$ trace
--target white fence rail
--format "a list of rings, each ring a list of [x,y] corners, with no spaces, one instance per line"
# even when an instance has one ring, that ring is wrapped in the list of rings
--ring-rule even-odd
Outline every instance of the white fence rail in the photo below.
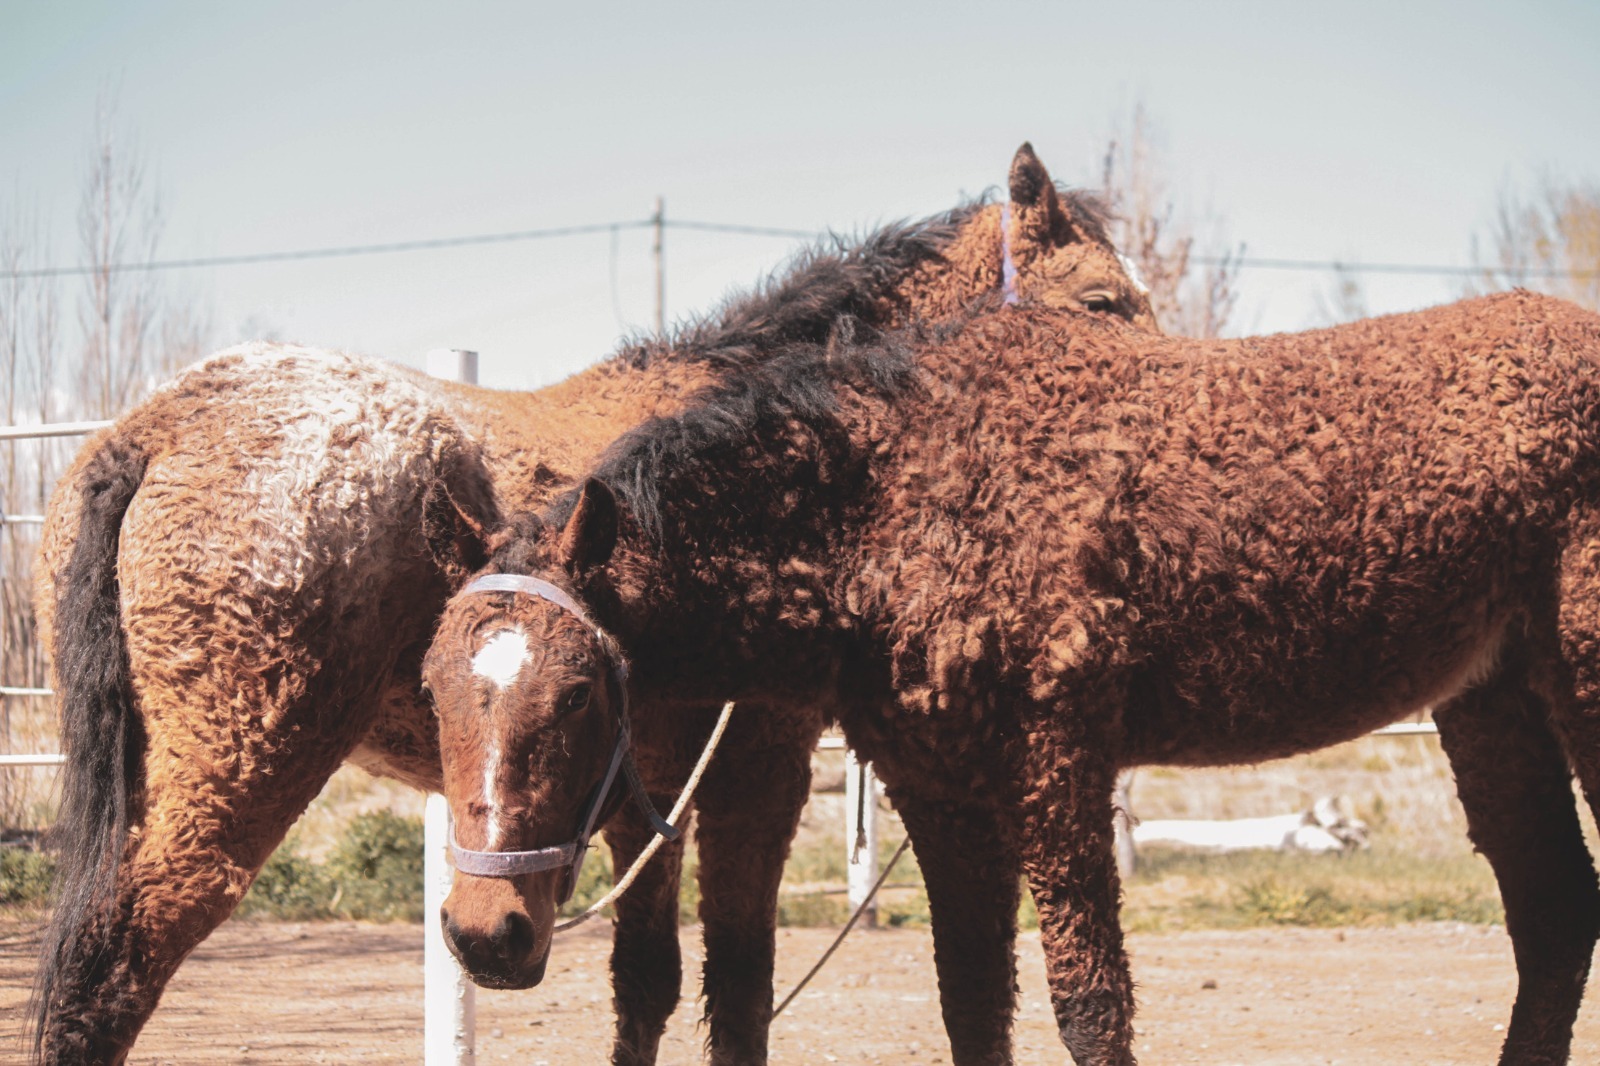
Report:
[[[110,420],[86,421],[0,427],[0,441],[7,440],[42,438],[51,438],[86,435],[111,426],[115,423]]]
[[[110,426],[114,423],[107,420],[88,421],[0,427],[0,441],[69,437],[85,435]],[[35,753],[31,754],[0,754],[0,767],[41,767],[61,765],[66,760],[63,755],[56,753]],[[54,695],[50,688],[0,686],[0,698],[47,698]],[[43,515],[9,515],[0,510],[0,524],[43,524]]]

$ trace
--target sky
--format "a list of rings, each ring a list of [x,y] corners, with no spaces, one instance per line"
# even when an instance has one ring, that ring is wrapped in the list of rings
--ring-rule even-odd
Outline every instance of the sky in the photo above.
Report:
[[[960,4],[924,3],[418,4],[402,0],[252,4],[13,0],[0,6],[0,222],[38,233],[34,264],[77,262],[76,216],[99,99],[115,99],[115,130],[140,153],[164,209],[160,258],[190,258],[427,239],[645,219],[662,196],[667,218],[846,233],[941,211],[1003,182],[1012,152],[1027,139],[1059,180],[1095,186],[1108,134],[1141,101],[1155,124],[1165,177],[1176,206],[1254,257],[1465,265],[1505,183],[1530,183],[1543,174],[1600,179],[1600,5],[1591,0],[1297,3],[1220,0]],[[477,349],[485,384],[536,388],[603,357],[654,318],[650,233],[631,229],[528,242],[164,273],[168,292],[208,308],[218,345],[264,335],[419,364],[434,347]],[[665,251],[668,319],[701,312],[783,264],[797,239],[670,230]],[[1329,276],[1251,268],[1242,274],[1236,332],[1313,326]],[[1455,299],[1459,278],[1365,275],[1367,303],[1377,313]]]

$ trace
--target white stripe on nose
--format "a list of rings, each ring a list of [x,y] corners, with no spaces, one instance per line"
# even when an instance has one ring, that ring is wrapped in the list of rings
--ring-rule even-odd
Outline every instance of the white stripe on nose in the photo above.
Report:
[[[493,742],[484,764],[483,779],[483,798],[488,810],[485,829],[486,839],[484,850],[493,850],[497,848],[500,828],[498,822],[499,806],[498,801],[497,780],[501,759],[501,751],[498,742]]]

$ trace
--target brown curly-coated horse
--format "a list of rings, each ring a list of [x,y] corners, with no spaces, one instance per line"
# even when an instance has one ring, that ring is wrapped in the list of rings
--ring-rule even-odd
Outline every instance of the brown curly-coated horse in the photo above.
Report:
[[[1012,163],[1009,204],[972,204],[919,224],[891,226],[852,246],[839,241],[803,256],[788,273],[666,341],[642,343],[556,386],[523,394],[445,384],[378,361],[293,347],[254,344],[222,353],[192,368],[86,445],[57,489],[48,514],[36,602],[53,653],[65,751],[56,907],[43,944],[36,1002],[35,1057],[48,1064],[121,1062],[178,964],[231,911],[288,828],[343,760],[426,789],[441,787],[436,723],[419,685],[419,662],[458,568],[475,565],[469,536],[430,553],[424,534],[442,521],[490,527],[501,511],[535,508],[594,460],[606,442],[646,417],[678,409],[693,390],[759,366],[785,343],[826,340],[841,319],[872,325],[950,317],[985,295],[1004,291],[1065,306],[1103,308],[1153,328],[1147,300],[1123,272],[1092,199],[1059,193],[1027,145]],[[755,1059],[769,1019],[772,896],[807,778],[794,744],[755,719],[735,725],[724,766],[707,779],[699,804],[710,1042]],[[614,956],[618,1062],[649,1062],[682,982],[675,930],[679,850],[671,847],[619,908]],[[641,734],[641,767],[652,790],[669,794],[682,781],[676,731],[653,748]],[[620,867],[649,839],[645,824],[629,809],[612,820],[606,834]],[[755,798],[750,777],[769,747],[786,753]],[[789,725],[804,747],[815,726]]]
[[[1212,343],[1161,338],[1101,315],[1026,307],[980,313],[953,329],[908,331],[853,347],[803,345],[620,438],[584,482],[491,540],[488,566],[449,602],[423,668],[440,716],[445,778],[462,857],[540,855],[569,837],[585,797],[602,775],[630,694],[640,731],[718,696],[777,717],[832,705],[908,820],[936,908],[965,928],[937,945],[946,1015],[956,1063],[1009,1061],[1008,1036],[981,1028],[1013,994],[1010,968],[989,968],[961,1001],[948,981],[972,959],[984,970],[1014,931],[1015,873],[1024,875],[1037,905],[1059,1033],[1077,1063],[1131,1063],[1133,992],[1118,922],[1111,793],[1120,767],[1254,762],[1342,742],[1434,703],[1474,838],[1499,877],[1520,978],[1501,1061],[1564,1062],[1600,922],[1600,897],[1570,791],[1569,757],[1592,802],[1600,797],[1600,756],[1588,622],[1560,614],[1563,552],[1572,589],[1592,570],[1597,546],[1572,534],[1568,515],[1600,490],[1600,315],[1522,291],[1315,332]],[[491,877],[459,870],[445,909],[447,932],[468,967],[514,977],[542,964],[560,870]]]

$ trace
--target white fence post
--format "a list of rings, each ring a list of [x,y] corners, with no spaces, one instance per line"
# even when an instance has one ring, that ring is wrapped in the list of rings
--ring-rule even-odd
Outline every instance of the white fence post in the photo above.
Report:
[[[848,898],[852,913],[867,899],[878,876],[877,837],[877,792],[876,781],[869,764],[861,763],[853,749],[847,749],[845,773],[846,788],[845,807]],[[870,927],[876,924],[877,905],[875,900],[862,916],[862,924]]]
[[[475,990],[445,943],[438,912],[451,888],[452,873],[446,852],[449,811],[446,799],[437,793],[428,795],[425,812],[425,891],[424,895],[425,965],[425,1066],[472,1066],[475,1062]]]
[[[425,893],[423,921],[425,933],[425,1011],[424,1022],[425,1066],[475,1066],[475,987],[470,983],[444,941],[439,911],[451,888],[451,869],[447,860],[448,804],[443,796],[431,793],[427,798],[425,818]],[[426,369],[431,376],[471,384],[477,384],[478,352],[454,349],[438,349],[427,352]]]
[[[478,384],[479,353],[475,351],[458,349],[434,349],[427,352],[425,368],[429,375],[437,378],[469,384]]]

